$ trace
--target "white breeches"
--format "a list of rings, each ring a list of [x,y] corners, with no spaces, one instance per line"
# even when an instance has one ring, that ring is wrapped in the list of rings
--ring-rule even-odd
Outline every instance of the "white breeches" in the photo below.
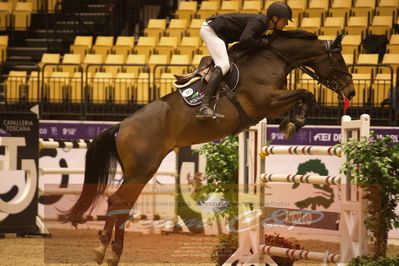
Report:
[[[220,67],[224,75],[229,71],[230,67],[228,55],[225,42],[217,36],[214,30],[205,22],[204,22],[200,30],[200,34],[203,41],[204,41],[207,48],[211,56],[214,61],[215,65]]]

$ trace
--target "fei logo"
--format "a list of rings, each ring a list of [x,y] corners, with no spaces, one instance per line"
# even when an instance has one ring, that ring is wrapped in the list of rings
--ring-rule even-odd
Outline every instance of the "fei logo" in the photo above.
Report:
[[[36,192],[38,175],[35,160],[31,159],[21,159],[21,170],[17,170],[18,152],[17,154],[18,147],[26,147],[26,142],[24,137],[0,137],[0,146],[5,147],[5,153],[0,163],[0,175],[2,182],[0,183],[2,191],[11,189],[11,187],[16,185],[16,182],[11,177],[20,175],[22,170],[23,179],[25,184],[22,187],[21,184],[17,184],[19,192],[14,198],[7,202],[0,198],[0,220],[5,219],[10,214],[14,214],[19,213],[26,209],[30,204],[34,197]]]
[[[329,133],[319,133],[317,134],[313,137],[314,142],[315,141],[331,141],[331,134]]]

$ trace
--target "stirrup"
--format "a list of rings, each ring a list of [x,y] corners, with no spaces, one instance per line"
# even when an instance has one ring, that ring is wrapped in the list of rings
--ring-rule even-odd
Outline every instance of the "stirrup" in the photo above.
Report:
[[[208,106],[202,106],[204,107],[200,107],[199,111],[196,113],[195,118],[199,119],[200,120],[210,119],[214,117],[215,114],[213,110]],[[204,109],[205,110],[208,109],[212,111],[212,113],[208,114],[203,113]]]
[[[212,119],[219,120],[224,120],[225,118],[226,117],[222,114],[221,114],[214,112],[213,117],[212,115]]]

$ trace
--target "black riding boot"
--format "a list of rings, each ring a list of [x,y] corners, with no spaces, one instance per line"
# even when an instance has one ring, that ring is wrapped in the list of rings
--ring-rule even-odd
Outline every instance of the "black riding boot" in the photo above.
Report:
[[[196,115],[196,119],[202,120],[211,118],[224,119],[224,115],[216,113],[215,113],[213,109],[209,107],[210,101],[210,99],[214,94],[219,84],[223,77],[223,73],[221,68],[217,65],[213,70],[210,77],[205,91],[205,95],[202,101],[202,103],[198,112]]]

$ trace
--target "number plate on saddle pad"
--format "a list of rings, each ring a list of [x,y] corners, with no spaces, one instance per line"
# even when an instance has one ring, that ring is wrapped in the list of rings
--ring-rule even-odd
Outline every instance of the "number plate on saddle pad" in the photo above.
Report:
[[[185,87],[178,89],[180,94],[183,98],[186,103],[191,106],[196,106],[201,104],[202,100],[206,93],[204,93],[207,83],[204,79],[203,83],[199,77],[196,81],[190,84]],[[231,70],[222,80],[229,86],[232,91],[237,87],[239,80],[239,70],[236,64],[232,63]]]

